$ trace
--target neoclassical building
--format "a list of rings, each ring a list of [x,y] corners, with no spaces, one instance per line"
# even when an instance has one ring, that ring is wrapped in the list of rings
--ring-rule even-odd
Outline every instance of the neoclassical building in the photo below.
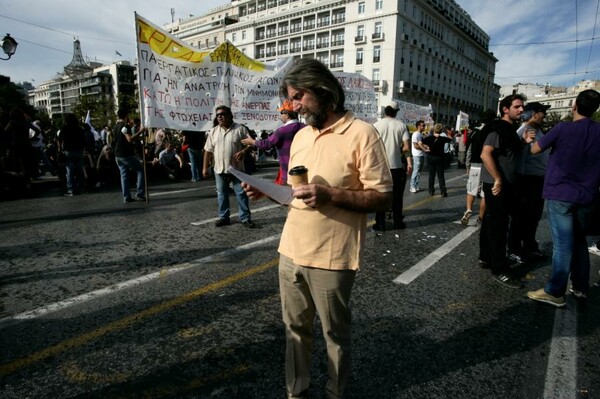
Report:
[[[233,0],[202,15],[179,20],[163,27],[182,40],[200,49],[210,49],[227,40],[251,57],[261,61],[269,61],[282,57],[307,57],[319,59],[334,71],[357,72],[371,79],[376,87],[379,105],[395,99],[421,105],[432,105],[434,120],[452,125],[459,111],[467,112],[474,119],[478,119],[481,110],[496,108],[500,89],[494,82],[496,58],[489,50],[489,37],[454,0]]]

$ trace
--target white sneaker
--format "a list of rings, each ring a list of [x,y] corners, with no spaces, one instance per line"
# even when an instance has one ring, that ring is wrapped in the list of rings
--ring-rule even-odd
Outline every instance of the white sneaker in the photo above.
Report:
[[[593,254],[598,255],[600,256],[600,250],[597,245],[598,244],[594,244],[588,248],[589,253]]]
[[[417,193],[417,189],[414,188],[410,188],[409,192],[410,191],[412,193]]]

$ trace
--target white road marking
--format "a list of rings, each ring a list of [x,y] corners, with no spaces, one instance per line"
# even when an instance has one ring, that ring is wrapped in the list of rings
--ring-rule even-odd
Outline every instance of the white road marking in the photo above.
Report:
[[[251,210],[252,213],[256,213],[268,210],[279,207],[283,206],[278,204],[274,204],[272,205],[265,206],[260,208],[252,209]],[[215,218],[203,220],[198,222],[191,222],[191,225],[198,226],[215,222],[216,221],[220,219],[216,216]],[[237,213],[235,213],[230,215],[233,217],[240,215]]]
[[[479,228],[475,227],[465,227],[464,230],[423,259],[393,280],[394,283],[407,285],[409,284],[436,263],[443,257],[453,250],[459,244],[473,234]]]
[[[24,320],[31,320],[73,306],[139,285],[150,281],[188,269],[202,265],[215,259],[216,258],[230,255],[239,251],[246,250],[258,247],[279,239],[279,234],[246,244],[195,260],[189,262],[185,262],[175,266],[119,283],[97,290],[61,301],[37,308],[36,309],[0,319],[0,328],[4,328]]]
[[[572,310],[562,309],[557,309],[555,313],[554,325],[545,381],[543,399],[576,399],[577,395],[577,321],[576,312]]]

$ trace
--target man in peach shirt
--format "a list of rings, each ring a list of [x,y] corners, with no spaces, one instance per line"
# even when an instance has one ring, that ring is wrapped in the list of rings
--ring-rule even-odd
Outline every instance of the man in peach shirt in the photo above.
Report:
[[[358,119],[351,112],[344,109],[345,94],[339,82],[326,66],[314,59],[298,59],[289,70],[280,87],[280,94],[293,102],[294,110],[303,116],[308,126],[297,133],[292,144],[289,169],[302,165],[308,169],[308,183],[295,188],[279,247],[280,258],[279,273],[283,320],[286,327],[286,385],[288,398],[305,398],[309,390],[314,320],[318,312],[327,346],[329,365],[329,379],[326,388],[328,398],[342,398],[350,375],[351,312],[349,306],[351,291],[359,264],[365,236],[368,212],[384,211],[391,206],[392,179],[386,153],[378,134],[372,125]],[[257,198],[263,195],[244,183],[250,198]]]

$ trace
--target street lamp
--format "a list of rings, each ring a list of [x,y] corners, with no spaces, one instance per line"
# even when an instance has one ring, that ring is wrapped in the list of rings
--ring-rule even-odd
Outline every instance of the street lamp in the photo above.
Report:
[[[0,56],[0,60],[7,60],[11,58],[11,56],[15,54],[18,43],[9,35],[11,34],[6,34],[6,36],[2,39],[1,44],[2,49],[4,53],[9,57],[5,58],[1,58]]]

